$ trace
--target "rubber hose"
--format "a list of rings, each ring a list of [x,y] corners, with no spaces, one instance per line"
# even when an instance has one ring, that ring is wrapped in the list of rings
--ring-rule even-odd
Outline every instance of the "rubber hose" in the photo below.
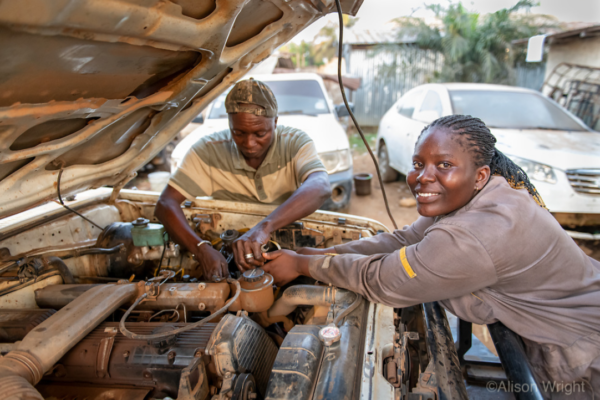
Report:
[[[0,387],[3,389],[0,395],[0,399],[21,400],[43,400],[43,398],[39,392],[34,388],[34,386],[21,376],[14,375],[0,378]]]
[[[56,268],[60,274],[63,280],[64,284],[72,284],[76,283],[75,279],[63,260],[55,256],[51,256],[46,258],[47,264]]]
[[[349,306],[340,314],[334,319],[333,324],[337,326],[341,324],[342,320],[359,306],[362,299],[362,296],[357,293],[356,292],[356,297],[353,303]]]

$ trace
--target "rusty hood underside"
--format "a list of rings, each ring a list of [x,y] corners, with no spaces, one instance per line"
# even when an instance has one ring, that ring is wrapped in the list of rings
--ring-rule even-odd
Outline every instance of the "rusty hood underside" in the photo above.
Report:
[[[57,180],[62,169],[60,188],[63,195],[107,185],[116,186],[124,185],[140,167],[150,160],[190,121],[219,94],[280,46],[323,15],[336,11],[334,0],[0,0],[0,187],[0,216],[12,214],[57,197]],[[341,0],[344,13],[355,15],[363,0]]]

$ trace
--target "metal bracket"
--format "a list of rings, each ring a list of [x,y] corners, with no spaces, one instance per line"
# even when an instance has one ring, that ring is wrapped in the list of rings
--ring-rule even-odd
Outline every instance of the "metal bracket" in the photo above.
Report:
[[[209,393],[207,376],[204,364],[201,357],[196,357],[189,366],[182,370],[180,379],[177,400],[197,400],[206,399]],[[198,380],[194,388],[192,388],[190,377],[197,370],[198,372]]]
[[[115,327],[107,327],[104,331],[108,336],[101,339],[96,359],[96,376],[99,378],[110,378],[108,367],[110,358],[114,344],[114,340],[119,330]]]

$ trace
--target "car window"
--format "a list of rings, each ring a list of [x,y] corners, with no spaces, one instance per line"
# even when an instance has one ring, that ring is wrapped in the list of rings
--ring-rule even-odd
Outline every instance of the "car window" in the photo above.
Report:
[[[406,117],[412,118],[416,105],[419,100],[423,90],[416,90],[411,92],[410,92],[403,97],[398,107],[398,113]]]
[[[430,115],[436,117],[432,119],[440,118],[442,115],[443,109],[441,100],[438,94],[434,91],[430,90],[427,93],[419,110],[419,112],[426,112]]]
[[[579,124],[561,107],[540,95],[534,93],[505,91],[449,90],[454,114],[465,114],[480,118],[490,127],[509,129],[544,129],[574,131],[585,131],[586,129]]]
[[[284,115],[303,114],[308,115],[327,114],[331,112],[328,105],[320,84],[315,80],[287,80],[283,81],[264,81],[274,93],[278,104],[278,115]],[[227,114],[225,108],[225,100],[227,93],[224,93],[216,100],[210,114],[209,118],[226,118]]]

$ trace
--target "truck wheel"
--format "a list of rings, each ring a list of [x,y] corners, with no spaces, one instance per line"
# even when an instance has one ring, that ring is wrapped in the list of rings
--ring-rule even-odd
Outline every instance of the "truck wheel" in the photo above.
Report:
[[[386,182],[390,182],[398,180],[400,174],[389,165],[389,157],[386,145],[381,143],[378,153],[378,159],[379,167],[383,181]]]

